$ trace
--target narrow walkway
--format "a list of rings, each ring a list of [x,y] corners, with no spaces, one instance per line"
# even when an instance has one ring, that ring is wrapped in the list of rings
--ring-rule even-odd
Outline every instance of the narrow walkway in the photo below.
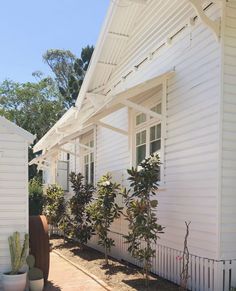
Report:
[[[106,289],[93,279],[62,258],[58,255],[52,252],[50,255],[50,271],[49,275],[48,284],[44,290],[47,291],[61,291],[59,290],[68,291],[105,291]]]

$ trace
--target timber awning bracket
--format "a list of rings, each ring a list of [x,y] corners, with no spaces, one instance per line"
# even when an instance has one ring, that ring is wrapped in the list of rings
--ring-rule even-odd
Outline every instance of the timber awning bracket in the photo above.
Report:
[[[208,17],[205,13],[204,9],[203,9],[201,1],[197,0],[188,0],[189,2],[193,7],[197,14],[197,15],[201,20],[214,34],[218,42],[220,39],[220,20],[213,20]]]

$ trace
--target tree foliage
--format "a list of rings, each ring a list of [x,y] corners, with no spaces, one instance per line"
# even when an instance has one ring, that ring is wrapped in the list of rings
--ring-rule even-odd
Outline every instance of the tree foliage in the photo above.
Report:
[[[65,212],[65,207],[66,207],[63,189],[59,186],[54,184],[55,185],[49,185],[44,196],[44,201],[43,214],[46,216],[49,223],[54,226],[58,226],[59,223]]]
[[[133,168],[128,171],[131,190],[125,191],[125,203],[127,208],[125,217],[129,224],[129,230],[128,234],[124,236],[129,245],[128,250],[132,256],[142,262],[147,285],[148,285],[148,275],[150,271],[152,263],[152,259],[155,255],[155,250],[151,246],[156,243],[160,233],[163,233],[163,227],[157,223],[157,209],[158,202],[155,198],[157,194],[158,186],[158,180],[160,168],[160,161],[158,155],[152,155],[141,163],[140,168]],[[144,241],[144,246],[142,243]]]
[[[108,265],[108,254],[110,251],[112,246],[116,245],[115,244],[114,240],[107,235],[109,235],[110,227],[114,220],[120,217],[121,212],[122,208],[117,205],[115,201],[116,197],[120,194],[120,185],[112,182],[112,178],[110,174],[105,174],[107,175],[102,176],[97,185],[97,198],[95,202],[89,206],[88,210],[99,238],[98,244],[104,247],[105,257],[105,264]]]
[[[44,202],[43,193],[43,188],[41,183],[38,178],[33,178],[33,179],[29,181],[29,215],[40,215],[42,214],[43,206],[43,200]]]
[[[69,200],[70,218],[70,225],[69,223],[70,234],[72,237],[77,239],[81,246],[87,243],[91,237],[93,233],[93,227],[90,218],[90,216],[86,208],[92,200],[93,195],[95,188],[90,184],[84,183],[84,178],[82,174],[75,174],[73,171],[70,175],[70,180],[74,193],[73,197]]]
[[[63,107],[62,101],[52,79],[46,78],[36,83],[28,82],[23,84],[7,80],[6,80],[0,84],[0,114],[12,121],[26,130],[37,136],[36,141],[40,139],[56,122],[62,115],[65,111]]]
[[[74,105],[79,92],[92,55],[94,47],[89,45],[83,48],[79,59],[72,53],[68,50],[52,49],[48,50],[43,56],[44,61],[48,64],[55,76],[55,80],[57,84],[59,90],[64,100],[64,106],[68,108]]]

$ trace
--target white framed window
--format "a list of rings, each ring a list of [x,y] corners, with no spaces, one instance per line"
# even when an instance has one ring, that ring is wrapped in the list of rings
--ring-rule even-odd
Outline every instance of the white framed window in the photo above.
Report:
[[[81,158],[82,174],[84,175],[85,179],[85,183],[95,184],[94,183],[94,171],[95,173],[94,167],[95,169],[94,160],[94,134],[92,133],[88,135],[87,135],[82,138],[81,143],[85,146],[83,147],[82,148],[82,154]]]
[[[162,152],[162,125],[160,120],[143,113],[135,113],[134,126],[135,127],[134,134],[135,132],[134,140],[135,148],[134,161],[133,165],[137,166],[146,158],[152,154],[157,153],[161,156]],[[162,103],[160,102],[153,106],[149,109],[159,114],[162,114]]]

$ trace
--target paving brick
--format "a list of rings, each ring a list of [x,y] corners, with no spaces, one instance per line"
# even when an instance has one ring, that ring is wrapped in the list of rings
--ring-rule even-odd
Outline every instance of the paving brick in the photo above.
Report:
[[[50,258],[50,266],[49,279],[49,283],[44,290],[47,291],[62,291],[60,290],[67,291],[103,291],[107,289],[103,288],[100,284],[68,262],[66,261],[58,255],[52,252]]]

